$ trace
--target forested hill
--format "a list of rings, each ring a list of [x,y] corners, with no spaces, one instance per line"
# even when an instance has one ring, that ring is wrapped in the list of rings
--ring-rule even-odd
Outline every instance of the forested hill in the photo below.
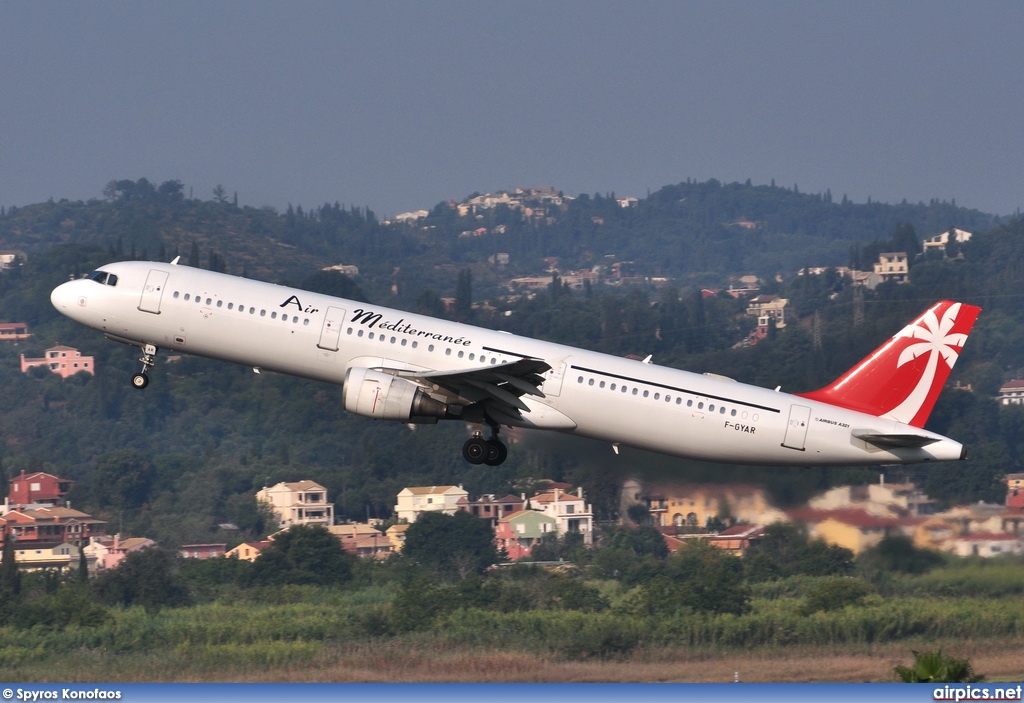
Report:
[[[317,267],[341,263],[357,265],[370,288],[387,292],[396,282],[411,301],[424,287],[449,295],[456,285],[452,267],[480,267],[481,282],[493,275],[529,275],[545,272],[554,256],[562,272],[630,261],[636,274],[713,285],[723,282],[728,276],[754,273],[768,279],[778,274],[788,275],[804,266],[868,265],[883,242],[902,224],[922,238],[956,227],[974,232],[992,228],[999,218],[950,203],[900,204],[833,202],[831,194],[801,194],[794,189],[712,181],[667,186],[625,208],[613,194],[572,197],[521,197],[514,208],[506,204],[461,209],[453,202],[436,204],[425,218],[411,223],[383,223],[368,209],[329,203],[315,208],[289,207],[286,212],[238,206],[222,192],[208,200],[185,198],[182,183],[172,180],[156,186],[142,179],[109,183],[103,200],[51,202],[6,210],[0,218],[0,246],[35,254],[59,243],[96,244],[114,257],[168,259],[180,254],[187,263],[275,280],[300,277]],[[487,268],[487,261],[497,253],[507,254],[508,265]]]
[[[670,474],[688,481],[733,479],[765,484],[779,500],[796,501],[836,482],[877,480],[877,471],[712,467],[624,450],[619,458],[599,444],[526,433],[502,468],[469,467],[458,454],[467,429],[457,423],[415,428],[346,415],[337,388],[191,357],[158,365],[144,394],[128,387],[139,354],[58,316],[47,299],[53,285],[113,259],[182,257],[184,263],[373,300],[617,354],[654,354],[655,363],[717,373],[791,391],[809,390],[835,377],[937,298],[956,298],[985,307],[954,377],[975,391],[946,393],[929,427],[967,443],[971,458],[968,462],[906,470],[940,501],[1002,500],[1000,475],[1024,470],[1024,412],[999,406],[990,398],[1003,380],[1024,376],[1024,308],[1017,285],[1024,275],[1024,224],[947,204],[855,204],[781,188],[711,182],[670,185],[624,208],[612,194],[563,199],[557,195],[490,207],[440,203],[416,222],[386,223],[364,208],[335,204],[283,212],[239,206],[222,192],[209,200],[188,199],[178,181],[154,185],[144,180],[111,182],[102,201],[41,203],[0,212],[0,250],[26,252],[28,261],[0,275],[0,321],[27,321],[34,336],[25,342],[0,342],[0,476],[41,469],[75,481],[71,500],[127,534],[150,536],[168,545],[260,537],[265,526],[252,496],[263,485],[309,478],[326,486],[341,518],[387,517],[402,486],[463,483],[470,493],[520,493],[542,476],[584,486],[600,518],[613,518],[618,510],[617,486],[628,475]],[[834,274],[794,276],[801,266],[869,264],[879,251],[920,251],[921,239],[952,227],[973,231],[974,238],[949,257],[914,258],[908,285],[886,285],[857,299],[848,281]],[[744,303],[723,295],[703,298],[699,286],[724,287],[736,274],[761,274],[764,290],[791,298],[799,320],[755,347],[732,348],[751,330]],[[637,274],[632,285],[588,287],[577,292],[556,285],[531,297],[507,297],[506,280],[519,275],[547,275],[554,256],[561,272],[631,262]],[[46,372],[20,374],[19,355],[36,356],[58,342],[96,357],[98,374],[64,381]],[[355,282],[319,269],[341,263],[360,267]],[[657,288],[644,280],[651,275],[669,279]],[[240,526],[238,533],[217,530],[226,521]],[[456,296],[455,309],[445,309],[442,296]]]

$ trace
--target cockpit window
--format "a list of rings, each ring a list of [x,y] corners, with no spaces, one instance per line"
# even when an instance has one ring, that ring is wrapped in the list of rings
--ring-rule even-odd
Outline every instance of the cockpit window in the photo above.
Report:
[[[88,279],[93,280],[101,284],[112,286],[116,286],[118,279],[117,275],[101,270],[97,270],[88,276]]]

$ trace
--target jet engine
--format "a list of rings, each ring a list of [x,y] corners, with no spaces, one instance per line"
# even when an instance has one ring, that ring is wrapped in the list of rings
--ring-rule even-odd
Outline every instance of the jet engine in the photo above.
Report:
[[[415,383],[378,370],[357,367],[349,369],[346,373],[343,390],[343,403],[347,411],[376,419],[432,424],[447,416],[447,404],[428,395]]]

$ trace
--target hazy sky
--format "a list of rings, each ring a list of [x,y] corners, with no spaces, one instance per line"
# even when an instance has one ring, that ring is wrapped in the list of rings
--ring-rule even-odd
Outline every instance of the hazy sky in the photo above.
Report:
[[[367,205],[382,217],[485,191],[551,184],[571,194],[600,192],[637,196],[688,178],[777,184],[861,202],[940,199],[998,214],[1013,214],[1024,203],[1024,2],[930,1],[576,1],[285,1],[66,2],[0,0],[0,206],[97,197],[113,179],[181,180],[196,197],[208,199],[219,183],[243,205]]]

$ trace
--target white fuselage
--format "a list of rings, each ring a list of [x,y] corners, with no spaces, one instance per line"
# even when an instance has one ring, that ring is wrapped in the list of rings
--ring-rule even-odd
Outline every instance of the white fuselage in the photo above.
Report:
[[[951,439],[890,420],[718,377],[694,373],[281,286],[178,265],[146,262],[123,262],[102,267],[117,277],[116,286],[86,279],[67,282],[53,291],[52,302],[62,313],[119,341],[218,359],[340,385],[351,367],[444,371],[466,370],[529,358],[544,360],[551,367],[541,387],[544,397],[523,397],[528,408],[521,426],[548,429],[672,455],[723,462],[768,465],[876,465],[962,458],[962,446]],[[856,438],[854,432],[923,435],[934,440],[922,447],[879,447]]]

